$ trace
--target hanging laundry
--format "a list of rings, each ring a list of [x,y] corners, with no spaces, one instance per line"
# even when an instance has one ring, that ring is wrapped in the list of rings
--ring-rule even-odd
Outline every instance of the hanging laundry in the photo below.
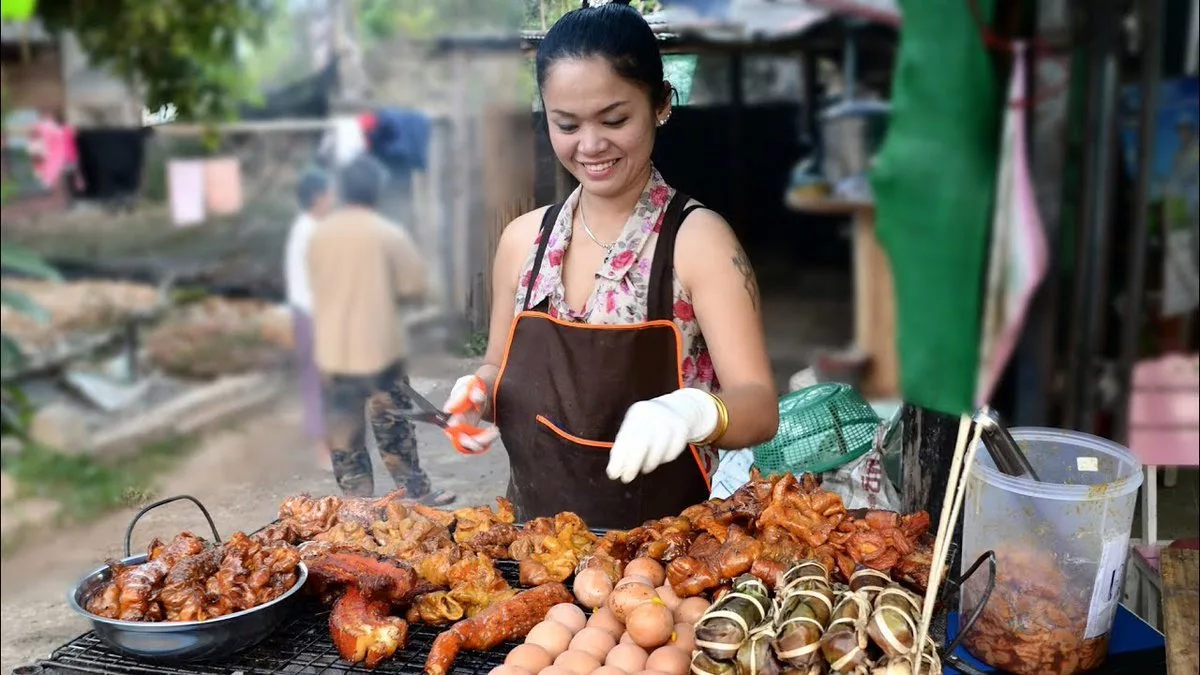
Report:
[[[1005,116],[996,189],[981,340],[979,375],[975,403],[978,408],[988,403],[1019,340],[1027,310],[1035,292],[1045,275],[1048,262],[1047,246],[1030,175],[1026,129],[1028,111],[1026,101],[1025,44],[1014,44],[1014,54],[1007,112]]]
[[[345,116],[334,121],[332,131],[334,138],[334,144],[333,151],[335,166],[341,168],[367,150],[367,140],[362,126],[358,118],[351,116]]]
[[[65,172],[75,163],[77,156],[74,136],[69,127],[60,124],[50,115],[42,115],[34,125],[31,132],[32,138],[29,146],[34,157],[34,172],[45,187],[52,188],[57,185]]]
[[[204,189],[206,210],[209,215],[218,216],[231,215],[240,212],[243,206],[243,194],[240,171],[240,163],[236,157],[210,158],[204,162]]]
[[[81,197],[93,200],[109,201],[135,198],[140,191],[146,144],[152,132],[151,128],[93,128],[77,130],[75,135],[78,152],[78,167],[86,184]]]
[[[431,123],[427,116],[418,111],[398,109],[386,109],[375,112],[375,125],[366,133],[371,152],[393,172],[397,177],[410,175],[413,170],[425,171],[427,165],[429,144],[431,135]]]
[[[174,159],[167,162],[168,197],[172,220],[176,226],[188,226],[202,223],[206,216],[205,181],[205,161],[200,159]]]

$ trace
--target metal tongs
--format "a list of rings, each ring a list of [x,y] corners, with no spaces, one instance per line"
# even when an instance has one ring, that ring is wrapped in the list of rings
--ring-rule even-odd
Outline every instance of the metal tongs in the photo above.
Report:
[[[980,438],[998,470],[1007,475],[1017,477],[1026,476],[1035,481],[1041,482],[1024,453],[1007,429],[998,413],[986,405],[976,411],[972,421],[980,428]]]

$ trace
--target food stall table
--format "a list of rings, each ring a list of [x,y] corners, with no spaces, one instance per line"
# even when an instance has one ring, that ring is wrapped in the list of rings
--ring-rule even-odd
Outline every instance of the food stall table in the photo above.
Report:
[[[890,262],[875,236],[875,205],[868,201],[854,201],[834,198],[812,199],[801,199],[789,193],[786,201],[790,210],[817,215],[841,215],[853,218],[854,330],[855,346],[869,358],[863,389],[868,398],[895,398],[899,393],[899,366],[895,338],[895,298]]]
[[[1113,626],[1108,656],[1104,664],[1091,673],[1095,675],[1156,675],[1169,673],[1164,636],[1121,604],[1118,609]],[[955,650],[954,655],[975,671],[989,674],[1003,672],[985,665],[973,656],[964,647],[960,646]],[[950,612],[947,617],[946,644],[954,640],[958,632],[958,612]],[[954,669],[948,665],[943,671],[948,675],[970,675],[971,671]],[[1190,644],[1195,645],[1194,636]],[[1189,635],[1195,635],[1193,628]]]
[[[1200,672],[1200,649],[1197,644],[1197,626],[1200,615],[1200,551],[1185,549],[1164,549],[1161,554],[1160,562],[1162,578],[1162,607],[1168,658],[1167,672],[1171,675],[1182,675]]]

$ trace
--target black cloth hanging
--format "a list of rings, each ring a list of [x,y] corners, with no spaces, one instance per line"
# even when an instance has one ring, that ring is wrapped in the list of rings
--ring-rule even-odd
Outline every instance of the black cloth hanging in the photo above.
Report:
[[[81,173],[85,184],[83,189],[77,196],[85,199],[102,201],[133,197],[140,192],[147,142],[152,132],[151,128],[90,128],[77,130],[75,135],[78,154],[78,169]]]

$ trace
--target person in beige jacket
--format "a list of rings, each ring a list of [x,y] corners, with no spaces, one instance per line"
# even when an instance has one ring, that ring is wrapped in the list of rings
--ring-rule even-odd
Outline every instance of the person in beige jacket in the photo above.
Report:
[[[420,252],[407,230],[381,216],[376,209],[387,170],[374,159],[363,154],[342,169],[339,176],[341,205],[318,225],[309,244],[307,259],[312,298],[316,362],[324,378],[326,428],[336,481],[345,495],[370,496],[374,491],[374,479],[366,444],[364,412],[373,430],[383,463],[398,485],[407,488],[409,497],[433,506],[453,502],[454,495],[432,488],[427,474],[420,468],[414,424],[401,413],[414,407],[400,387],[409,383],[405,368],[407,351],[403,319],[404,308],[422,302],[428,290],[428,274]]]

